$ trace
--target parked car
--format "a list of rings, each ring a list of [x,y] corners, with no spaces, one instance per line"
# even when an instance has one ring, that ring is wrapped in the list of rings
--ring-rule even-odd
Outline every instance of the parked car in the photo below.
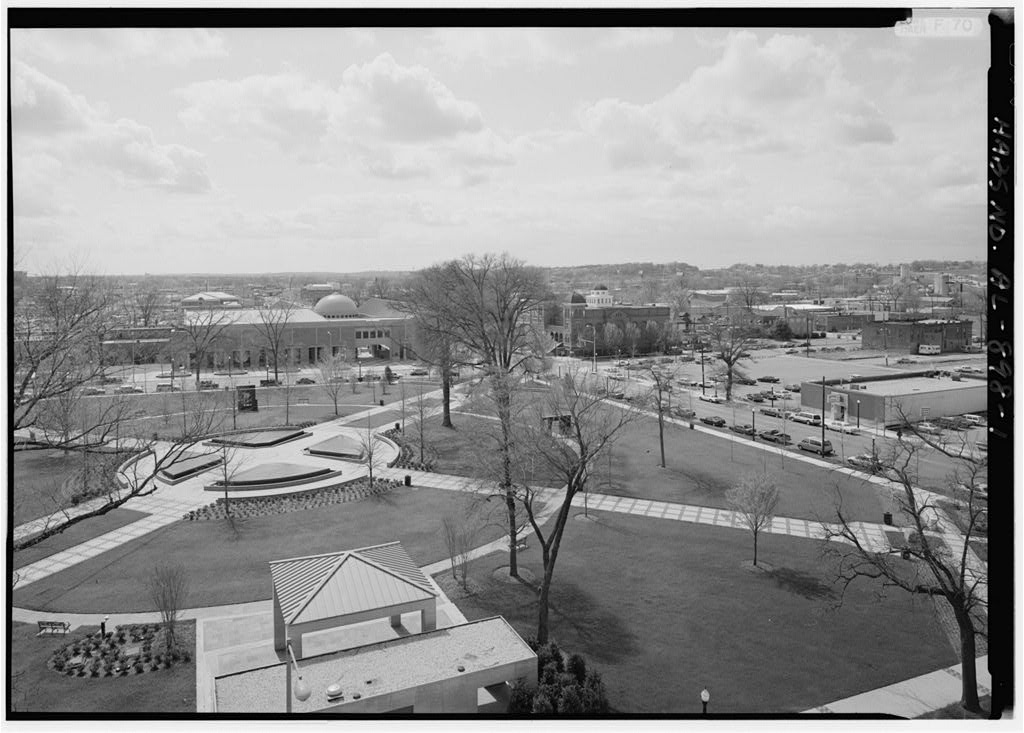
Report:
[[[791,355],[795,355],[800,353],[799,349],[792,348],[785,351],[786,354]]]
[[[691,356],[680,356],[678,361],[687,363],[695,361],[695,357]]]
[[[144,390],[133,385],[123,385],[114,389],[115,393],[122,394],[140,394],[144,392]]]
[[[825,422],[825,427],[830,430],[854,435],[859,434],[859,430],[856,426],[844,421],[834,420],[830,420]]]
[[[122,380],[120,377],[110,376],[105,376],[99,379],[100,384],[108,385],[111,384],[118,384],[122,382]]]
[[[772,417],[783,417],[784,413],[781,409],[776,408],[772,407],[763,407],[758,410],[761,414]]]
[[[755,393],[747,396],[747,400],[751,402],[758,403],[763,403],[765,400],[763,396]]]
[[[82,390],[82,395],[103,395],[107,393],[104,389],[96,387],[87,387]],[[159,385],[158,388],[159,391]]]
[[[972,425],[977,426],[984,424],[985,420],[981,415],[973,414],[966,414],[961,417],[965,420],[971,423]]]
[[[795,422],[819,426],[821,425],[822,420],[821,416],[810,412],[801,411],[793,414],[790,419]]]
[[[705,416],[700,418],[701,422],[716,427],[722,427],[726,425],[726,421],[722,417],[716,416]]]
[[[750,436],[754,435],[755,431],[754,427],[750,424],[745,424],[741,425],[737,424],[733,424],[729,429],[734,432],[745,435]]]
[[[410,376],[428,376],[429,373],[427,369],[420,368],[416,368],[409,372]]]
[[[612,391],[607,395],[611,398],[621,400],[625,398],[625,393],[622,391]]]
[[[307,377],[302,377],[296,381],[296,384],[301,385],[311,385],[316,383],[314,379]]]
[[[848,458],[846,462],[855,467],[874,473],[879,473],[883,470],[883,466],[878,459],[870,454],[858,454]]]
[[[927,422],[920,422],[915,427],[918,432],[933,435],[942,435],[942,429],[933,423]]]
[[[703,394],[698,396],[700,400],[717,404],[723,403],[724,399],[716,395],[705,395]]]
[[[830,455],[834,453],[831,443],[828,440],[822,441],[818,438],[803,438],[798,444],[798,448],[805,451],[814,452],[823,455]]]
[[[792,349],[796,347],[798,343],[794,342],[787,342],[782,345],[783,348]]]
[[[627,360],[620,360],[616,362],[616,365],[622,367],[629,366],[630,362]]]
[[[799,393],[801,390],[801,385],[797,383],[786,385],[785,384],[784,389],[791,392]]]
[[[259,383],[260,387],[273,387],[280,386],[279,380],[271,379],[261,379]]]
[[[733,379],[735,383],[749,386],[753,386],[757,384],[757,380],[747,377],[737,377]]]
[[[912,359],[904,357],[897,360],[895,364],[912,364],[917,363],[917,360]]]
[[[677,408],[672,409],[672,413],[677,417],[681,419],[686,419],[691,420],[696,417],[696,413],[693,409]]]
[[[776,383],[781,382],[779,378],[774,376],[766,375],[767,376],[758,377],[757,380],[758,382],[769,383]]]
[[[171,384],[158,384],[156,387],[156,392],[174,392],[181,391],[181,388],[175,386]]]
[[[215,390],[219,389],[218,384],[214,381],[204,380],[199,382],[199,390]]]
[[[783,445],[788,445],[792,444],[791,436],[776,429],[762,431],[758,434],[763,440]]]
[[[961,430],[968,430],[973,424],[959,417],[951,417],[942,416],[935,418],[935,424],[944,429]]]

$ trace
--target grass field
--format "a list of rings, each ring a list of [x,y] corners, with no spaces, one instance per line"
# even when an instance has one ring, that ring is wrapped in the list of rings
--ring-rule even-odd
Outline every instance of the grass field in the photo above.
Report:
[[[443,515],[462,511],[469,496],[455,492],[402,487],[377,497],[317,509],[243,520],[237,537],[223,521],[178,522],[12,592],[14,606],[67,612],[154,611],[146,591],[146,581],[154,566],[170,559],[188,568],[191,590],[186,604],[189,608],[268,599],[273,594],[267,561],[356,548],[400,540],[415,563],[422,566],[448,557],[440,528]],[[499,530],[493,527],[482,532],[480,544],[497,537]]]
[[[148,516],[141,512],[120,508],[111,511],[107,514],[85,520],[78,524],[73,525],[66,530],[35,545],[13,554],[13,567],[19,568],[92,539]]]
[[[55,495],[60,486],[82,465],[82,455],[76,451],[65,452],[61,450],[19,450],[10,454],[13,465],[13,486],[9,496],[12,500],[13,518],[15,526],[50,514],[56,508],[50,497]]]
[[[35,636],[39,628],[34,624],[12,622],[10,645],[11,676],[9,680],[11,696],[9,701],[16,712],[55,714],[89,713],[94,714],[194,714],[196,710],[195,627],[194,621],[179,622],[178,632],[183,648],[190,649],[193,662],[175,664],[173,668],[122,677],[79,678],[66,676],[47,668],[46,663],[51,653],[76,638],[98,630],[97,626],[85,626],[74,629],[66,636]]]
[[[765,536],[758,557],[776,568],[773,573],[755,573],[742,566],[752,553],[748,533],[679,522],[597,512],[600,521],[570,521],[555,573],[552,592],[551,635],[566,650],[580,652],[602,673],[613,707],[624,713],[700,713],[699,692],[705,684],[712,693],[712,713],[796,712],[932,671],[958,661],[933,616],[931,603],[895,591],[879,602],[872,584],[851,586],[841,607],[833,610],[836,592],[822,569],[817,542],[783,536]],[[478,593],[455,601],[469,620],[501,613],[524,637],[536,634],[536,595],[526,586],[493,578],[495,570],[508,564],[506,555],[497,552],[473,563],[469,573]],[[520,557],[520,565],[541,576],[539,556],[535,541]]]

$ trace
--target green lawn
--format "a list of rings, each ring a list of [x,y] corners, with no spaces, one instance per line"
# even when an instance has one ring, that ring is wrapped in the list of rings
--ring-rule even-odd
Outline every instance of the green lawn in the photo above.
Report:
[[[26,549],[19,551],[13,555],[13,566],[19,568],[97,537],[148,516],[146,513],[120,508],[97,517],[90,518],[72,526],[63,532]]]
[[[177,664],[169,669],[122,677],[79,678],[66,676],[47,668],[46,663],[51,653],[76,638],[98,630],[97,626],[85,626],[74,629],[67,636],[36,636],[38,625],[13,622],[11,627],[10,648],[11,676],[9,680],[11,695],[10,702],[16,712],[55,714],[135,714],[150,715],[155,713],[194,714],[196,710],[195,621],[186,621],[179,624],[180,640],[185,648],[190,648],[193,662]]]
[[[56,508],[50,497],[55,495],[66,479],[82,466],[82,454],[76,451],[65,452],[60,450],[18,450],[11,454],[14,469],[13,488],[9,495],[12,499],[13,517],[15,526],[50,514]]]
[[[440,527],[443,515],[462,511],[469,497],[461,493],[427,489],[409,489],[402,487],[377,497],[317,509],[244,520],[236,537],[223,521],[178,522],[12,592],[14,606],[69,612],[96,612],[113,609],[123,612],[155,610],[146,594],[146,581],[153,567],[169,559],[188,567],[191,587],[187,604],[190,608],[267,599],[273,594],[267,561],[355,548],[400,540],[415,563],[422,566],[448,557]],[[478,541],[482,544],[498,536],[498,528],[488,528]]]
[[[773,574],[754,573],[741,565],[752,556],[749,533],[679,522],[597,512],[601,521],[571,521],[555,572],[552,596],[552,637],[567,650],[581,652],[603,675],[613,707],[624,713],[700,713],[698,693],[705,684],[712,693],[712,711],[723,713],[797,712],[932,671],[957,661],[927,602],[892,590],[881,602],[875,597],[878,588],[867,582],[850,587],[842,605],[835,610],[836,590],[827,581],[817,542],[784,536],[763,536],[758,559],[775,566]],[[480,588],[478,594],[456,601],[468,619],[501,614],[524,636],[536,634],[536,595],[523,585],[493,579],[492,572],[508,563],[504,553],[494,553],[471,564],[471,578]],[[541,576],[536,541],[520,557],[520,565]]]
[[[841,488],[843,512],[853,520],[881,522],[883,510],[876,487],[862,479],[847,476],[794,459],[790,456],[780,457],[778,451],[768,452],[684,427],[666,424],[665,435],[666,467],[661,469],[657,419],[642,418],[622,434],[604,460],[600,461],[591,483],[592,492],[696,505],[726,508],[725,491],[732,487],[747,473],[767,470],[775,476],[781,492],[777,515],[797,518],[833,520],[835,513],[836,487]]]

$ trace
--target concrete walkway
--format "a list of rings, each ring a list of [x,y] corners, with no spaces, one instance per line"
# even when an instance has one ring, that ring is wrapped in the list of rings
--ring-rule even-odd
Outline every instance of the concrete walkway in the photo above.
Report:
[[[913,718],[958,702],[961,698],[961,663],[937,671],[804,711],[809,714],[838,714],[871,712]],[[988,671],[988,655],[977,658],[976,663],[979,696],[990,694],[991,677]]]

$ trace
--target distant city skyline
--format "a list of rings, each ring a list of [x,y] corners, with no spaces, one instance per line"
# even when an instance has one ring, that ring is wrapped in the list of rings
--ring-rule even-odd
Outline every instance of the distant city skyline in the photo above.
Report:
[[[497,29],[198,29],[10,30],[15,268],[39,274],[74,260],[103,275],[408,271],[462,254],[505,251],[542,267],[678,261],[709,270],[743,262],[786,265],[984,259],[987,31],[984,12],[959,9],[986,30],[970,38],[899,37],[890,29],[701,29],[695,28]]]

